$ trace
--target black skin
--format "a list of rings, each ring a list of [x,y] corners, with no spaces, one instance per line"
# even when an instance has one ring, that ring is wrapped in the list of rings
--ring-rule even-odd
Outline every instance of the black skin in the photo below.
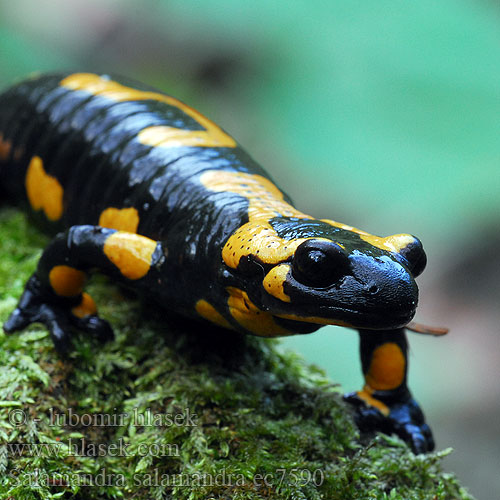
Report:
[[[311,238],[285,261],[291,269],[282,287],[291,302],[284,302],[263,291],[262,279],[273,266],[254,255],[240,259],[237,268],[228,267],[221,258],[222,249],[230,236],[249,221],[249,199],[232,191],[211,192],[200,180],[204,172],[213,170],[269,177],[240,147],[177,147],[161,148],[145,145],[137,140],[139,131],[151,126],[167,126],[182,130],[204,130],[203,126],[180,109],[152,99],[117,102],[88,92],[61,87],[59,82],[69,74],[40,76],[20,83],[0,95],[0,131],[2,140],[9,145],[7,155],[0,156],[0,188],[16,203],[26,205],[25,177],[30,161],[35,155],[41,157],[46,173],[59,182],[64,191],[64,210],[61,219],[49,221],[40,210],[33,213],[44,228],[57,236],[46,249],[15,310],[4,325],[6,333],[18,331],[35,322],[42,322],[49,329],[56,348],[64,356],[71,348],[71,329],[75,328],[89,333],[104,341],[112,339],[112,330],[108,323],[93,314],[78,319],[70,310],[81,301],[81,293],[62,298],[50,287],[49,273],[54,266],[65,265],[86,273],[97,269],[163,307],[199,320],[195,305],[199,299],[208,300],[233,328],[250,333],[233,318],[228,307],[228,286],[243,289],[261,311],[270,312],[276,324],[294,333],[310,333],[323,325],[299,318],[320,317],[332,323],[340,321],[360,330],[360,348],[363,372],[368,370],[373,350],[387,342],[397,343],[404,357],[406,374],[400,385],[392,390],[375,392],[371,395],[390,408],[388,417],[367,404],[354,392],[345,398],[356,407],[356,420],[361,430],[394,432],[407,441],[415,452],[431,451],[434,446],[432,434],[407,386],[407,344],[404,327],[414,315],[418,296],[414,279],[425,267],[425,254],[418,239],[395,253],[372,246],[355,233],[309,217],[302,219],[278,213],[267,221],[281,239]],[[109,207],[135,207],[139,215],[137,233],[156,243],[149,270],[142,278],[132,280],[124,277],[103,251],[106,240],[117,231],[98,226],[100,213]],[[119,83],[144,91],[159,91],[117,77]]]
[[[367,372],[373,351],[383,342],[390,342],[395,343],[401,348],[406,360],[406,367],[404,379],[401,385],[392,391],[375,391],[372,396],[384,403],[391,409],[388,417],[383,416],[377,409],[366,405],[359,397],[356,392],[345,394],[344,399],[356,407],[355,420],[361,431],[372,431],[379,430],[387,433],[394,432],[411,445],[412,449],[416,452],[421,453],[434,449],[434,441],[430,427],[425,422],[424,415],[418,404],[412,397],[406,382],[408,365],[407,360],[408,344],[404,328],[395,330],[379,331],[375,337],[372,332],[360,330],[360,353],[362,362],[363,374]]]
[[[71,309],[79,304],[82,298],[81,294],[71,297],[62,297],[55,294],[49,284],[49,273],[52,268],[60,263],[85,272],[95,268],[117,280],[121,280],[121,275],[101,250],[107,238],[116,232],[116,230],[94,226],[73,226],[67,231],[56,236],[42,254],[35,273],[28,281],[18,305],[3,326],[5,332],[10,333],[20,330],[32,323],[37,322],[44,324],[49,330],[56,349],[65,357],[71,349],[71,327],[84,331],[102,341],[112,340],[114,336],[110,324],[96,315],[90,315],[80,318],[71,313]],[[164,258],[162,246],[158,243],[154,252],[152,264],[147,276],[136,282],[136,289],[145,291],[151,287],[154,281],[158,279],[158,268],[162,265]]]

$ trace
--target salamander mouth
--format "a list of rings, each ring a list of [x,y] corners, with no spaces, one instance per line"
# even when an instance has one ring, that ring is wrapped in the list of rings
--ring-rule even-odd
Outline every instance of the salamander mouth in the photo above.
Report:
[[[403,327],[409,323],[413,318],[416,311],[416,307],[409,311],[402,313],[396,314],[388,312],[383,313],[365,312],[357,310],[340,308],[330,308],[320,308],[315,315],[301,314],[274,314],[275,317],[293,323],[298,323],[302,325],[317,325],[318,328],[324,325],[333,325],[363,329],[394,329]]]

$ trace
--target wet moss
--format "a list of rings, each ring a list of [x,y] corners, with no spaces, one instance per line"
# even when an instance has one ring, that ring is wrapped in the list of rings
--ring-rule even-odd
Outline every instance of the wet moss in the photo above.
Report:
[[[101,315],[112,323],[117,339],[103,346],[91,338],[75,335],[75,351],[63,362],[55,352],[46,329],[36,324],[13,336],[0,335],[0,498],[23,499],[195,499],[459,499],[472,499],[452,475],[441,471],[441,458],[450,451],[415,456],[401,440],[381,434],[361,441],[348,407],[342,402],[340,387],[331,383],[319,369],[306,365],[298,355],[281,352],[278,341],[248,337],[193,323],[144,305],[101,277],[92,280],[88,289],[98,303]],[[47,240],[19,211],[5,207],[0,210],[0,323],[8,317]]]

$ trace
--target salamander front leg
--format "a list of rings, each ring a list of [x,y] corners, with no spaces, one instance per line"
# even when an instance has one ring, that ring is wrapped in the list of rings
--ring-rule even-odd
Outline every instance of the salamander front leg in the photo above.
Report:
[[[66,354],[70,349],[70,332],[72,326],[93,334],[103,341],[113,338],[113,333],[108,323],[97,316],[97,310],[91,297],[83,292],[72,297],[59,296],[51,290],[46,288],[35,273],[27,282],[22,296],[17,306],[3,326],[5,332],[10,333],[21,330],[35,322],[43,323],[48,328],[56,348],[61,354]]]
[[[408,346],[404,328],[388,331],[360,331],[360,350],[363,373],[365,378],[365,387],[360,391],[344,395],[345,399],[357,407],[355,419],[360,430],[365,431],[378,430],[387,433],[395,433],[409,443],[416,454],[434,450],[434,442],[430,428],[425,422],[424,415],[417,402],[413,398],[406,384],[408,360],[407,354]]]
[[[93,300],[83,289],[87,274],[90,269],[95,268],[122,281],[141,283],[149,271],[164,258],[160,243],[140,235],[94,226],[83,225],[70,228],[67,232],[58,234],[44,251],[35,272],[28,281],[18,305],[3,326],[5,332],[10,333],[20,330],[33,323],[38,322],[45,324],[49,330],[57,350],[64,355],[70,348],[70,332],[72,327],[90,333],[103,341],[113,339],[113,333],[109,324],[97,316],[97,309]]]

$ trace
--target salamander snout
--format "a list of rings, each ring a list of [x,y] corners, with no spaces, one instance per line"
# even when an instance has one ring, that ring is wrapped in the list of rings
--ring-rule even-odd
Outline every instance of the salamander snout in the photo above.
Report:
[[[308,239],[298,245],[291,260],[280,264],[269,271],[264,280],[262,302],[263,306],[279,317],[321,324],[341,324],[361,328],[398,328],[408,323],[414,315],[418,300],[418,289],[414,279],[417,273],[421,272],[425,263],[425,254],[419,241],[405,234],[403,244],[396,250],[396,237],[391,252],[353,239],[336,242],[322,237]]]

